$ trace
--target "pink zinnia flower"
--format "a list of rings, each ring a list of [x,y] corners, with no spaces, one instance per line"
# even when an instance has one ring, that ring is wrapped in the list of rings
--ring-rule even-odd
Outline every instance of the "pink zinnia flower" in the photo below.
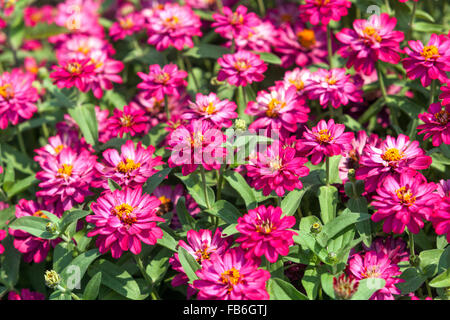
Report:
[[[6,231],[4,230],[0,230],[0,242],[6,237]],[[0,245],[0,254],[3,254],[5,250],[5,249],[1,244],[1,242]]]
[[[245,257],[245,252],[240,248],[232,248],[222,255],[215,255],[209,260],[204,260],[202,264],[202,269],[195,272],[200,279],[193,281],[193,286],[199,290],[198,297],[199,300],[269,300],[269,295],[266,290],[266,282],[270,277],[270,273],[263,269],[258,269],[260,263],[259,259],[249,259]]]
[[[447,84],[446,86],[442,86],[440,89],[442,93],[441,94],[439,97],[441,100],[442,98],[442,105],[446,106],[449,105],[450,105],[450,86]]]
[[[316,165],[322,161],[324,157],[330,157],[335,155],[339,155],[351,148],[351,143],[354,138],[354,132],[344,132],[346,126],[342,124],[335,124],[334,119],[329,119],[328,123],[324,120],[319,121],[316,127],[313,127],[311,130],[305,126],[305,131],[303,134],[303,139],[300,139],[297,145],[297,150],[307,153],[306,156],[312,155],[311,160],[312,165]]]
[[[396,138],[389,136],[377,146],[372,144],[366,144],[366,146],[360,160],[360,167],[356,171],[356,179],[365,181],[365,189],[369,192],[373,192],[385,178],[390,175],[397,175],[407,169],[420,170],[428,168],[432,161],[431,157],[426,155],[424,151],[420,149],[418,141],[410,141],[409,137],[401,134]]]
[[[393,31],[397,21],[395,17],[390,18],[388,14],[383,13],[379,15],[374,14],[367,20],[356,19],[353,23],[354,30],[346,28],[336,34],[337,39],[345,45],[337,52],[343,57],[348,59],[346,66],[348,68],[354,65],[355,70],[364,72],[365,76],[374,73],[375,63],[379,60],[397,65],[401,59],[399,53],[401,52],[400,45],[404,38],[403,32],[399,31]]]
[[[285,88],[288,88],[294,85],[297,90],[297,94],[299,95],[299,98],[306,100],[305,94],[307,89],[309,85],[312,74],[308,69],[301,69],[297,67],[297,68],[287,71],[284,76],[282,81],[275,82],[278,83],[283,84]]]
[[[393,294],[399,295],[402,292],[394,285],[396,284],[404,281],[404,280],[396,277],[402,274],[398,266],[390,261],[387,255],[381,252],[378,253],[374,251],[368,251],[362,254],[358,253],[351,256],[348,263],[348,273],[352,275],[355,279],[360,280],[369,278],[383,278],[386,282],[385,287],[375,292],[369,300],[394,300]]]
[[[449,243],[450,241],[450,195],[446,195],[448,196],[443,197],[436,206],[436,208],[431,217],[431,220],[433,224],[436,234],[441,235],[446,234],[446,238]]]
[[[63,132],[48,138],[48,144],[38,149],[33,150],[38,155],[34,157],[35,162],[36,160],[42,167],[45,162],[50,155],[56,157],[62,150],[66,148],[70,148],[76,152],[80,151],[83,146],[78,138],[78,135],[71,134],[70,132]]]
[[[19,69],[14,69],[10,72],[4,72],[0,77],[0,129],[5,130],[8,126],[9,121],[14,125],[17,125],[18,123],[31,118],[34,113],[38,111],[35,104],[39,97],[36,88],[32,87],[32,83],[35,77],[33,73],[24,73]]]
[[[144,17],[138,12],[134,12],[122,17],[118,17],[118,22],[114,22],[109,31],[109,34],[112,38],[115,41],[119,40],[138,32],[144,27],[145,21]]]
[[[42,181],[39,185],[42,189],[36,193],[36,196],[44,198],[46,205],[55,201],[61,201],[64,210],[68,210],[78,203],[82,203],[87,195],[91,194],[89,188],[94,176],[94,169],[96,161],[96,156],[91,155],[87,150],[82,150],[77,152],[69,148],[65,148],[56,156],[48,156],[46,160],[42,165],[42,171],[36,172],[36,178]]]
[[[409,251],[407,250],[405,241],[400,237],[395,238],[391,236],[386,237],[378,237],[374,240],[369,248],[362,244],[366,251],[372,250],[378,253],[382,253],[386,254],[393,264],[397,264],[400,262],[409,260]]]
[[[251,32],[251,27],[257,26],[260,22],[258,17],[255,13],[251,12],[247,13],[248,9],[244,5],[239,5],[234,13],[229,7],[223,7],[223,14],[215,13],[212,16],[215,21],[212,25],[213,28],[215,28],[215,32],[219,33],[222,37],[230,39],[237,37],[242,34],[246,35]]]
[[[94,73],[93,77],[89,83],[89,87],[93,92],[94,96],[98,99],[101,99],[103,95],[103,90],[113,90],[113,83],[123,83],[121,76],[117,74],[120,73],[124,67],[124,65],[121,61],[110,59],[105,51],[95,51],[89,54],[91,63],[95,66]]]
[[[319,69],[315,72],[311,76],[307,90],[310,99],[313,100],[319,99],[320,104],[325,108],[330,104],[335,108],[337,108],[342,105],[347,105],[350,101],[355,102],[362,102],[362,90],[355,84],[355,80],[351,75],[347,74],[345,68],[335,68],[330,70],[323,69]]]
[[[359,281],[356,280],[353,276],[342,273],[338,278],[334,277],[333,280],[333,288],[335,293],[340,299],[347,300],[351,299],[351,297],[355,294],[357,290],[359,285]]]
[[[288,25],[284,28],[279,30],[279,35],[274,49],[281,54],[282,66],[283,68],[287,68],[294,63],[297,65],[302,67],[317,63],[327,63],[327,43],[326,28],[323,26],[316,26],[308,29],[303,23],[296,23],[294,26]]]
[[[170,134],[170,139],[168,143],[172,151],[168,163],[171,168],[178,166],[182,166],[182,174],[187,175],[195,171],[199,163],[207,170],[219,169],[224,159],[226,149],[221,146],[225,139],[221,131],[216,128],[208,121],[194,120],[186,126],[182,125]]]
[[[149,131],[148,122],[148,118],[143,110],[134,108],[130,106],[124,106],[123,111],[119,109],[115,108],[113,116],[108,119],[108,128],[114,138],[115,137],[119,136],[122,138],[124,134],[129,133],[132,137],[138,134],[144,134]]]
[[[45,300],[45,295],[39,292],[33,292],[28,289],[21,289],[20,294],[14,291],[10,291],[8,295],[8,300]]]
[[[138,187],[134,189],[128,188],[107,193],[98,198],[96,202],[92,203],[91,208],[94,214],[86,217],[86,221],[95,225],[95,228],[87,234],[88,238],[98,235],[96,242],[100,252],[103,254],[110,250],[113,258],[119,259],[124,251],[130,251],[137,256],[141,251],[141,241],[149,245],[155,245],[158,239],[163,238],[163,233],[161,229],[157,227],[156,222],[164,222],[164,220],[156,215],[157,208],[161,202],[156,198],[147,194],[142,194],[142,188]]]
[[[156,167],[164,164],[161,156],[153,157],[155,149],[152,145],[146,148],[142,147],[142,142],[138,142],[135,148],[133,140],[129,140],[121,146],[121,154],[115,149],[108,149],[103,152],[103,163],[97,163],[95,167],[99,180],[94,186],[108,189],[108,178],[114,181],[122,187],[129,187],[142,186],[147,180],[151,176],[157,172]]]
[[[437,191],[441,198],[443,198],[447,196],[450,196],[450,179],[447,180],[441,179],[437,185]]]
[[[218,64],[222,67],[219,71],[217,78],[220,82],[226,80],[229,84],[237,86],[245,86],[254,82],[261,82],[264,78],[264,73],[267,69],[267,64],[262,61],[259,56],[251,52],[241,50],[234,54],[226,54],[217,60]]]
[[[304,4],[300,5],[300,15],[305,21],[309,21],[311,24],[316,25],[320,22],[324,25],[329,25],[330,20],[339,21],[342,16],[346,16],[348,14],[348,10],[351,6],[351,2],[346,0],[306,0]]]
[[[54,79],[54,84],[56,84],[58,88],[70,88],[76,86],[80,91],[85,92],[90,88],[88,86],[94,75],[95,71],[95,65],[91,63],[90,59],[72,59],[66,62],[63,62],[64,67],[58,66],[53,66],[54,73],[53,71],[50,75],[50,78]]]
[[[392,231],[399,234],[404,232],[406,225],[411,233],[417,234],[424,225],[423,219],[429,220],[433,211],[434,205],[437,198],[437,194],[432,192],[437,188],[436,183],[428,183],[422,174],[412,171],[405,170],[399,177],[392,176],[388,176],[383,179],[383,183],[377,188],[376,193],[373,197],[374,201],[371,204],[376,211],[372,216],[372,221],[377,222],[384,220],[383,231],[387,233]]]
[[[146,93],[146,98],[154,97],[158,100],[163,100],[165,95],[171,95],[178,98],[180,95],[179,87],[183,87],[187,86],[187,82],[184,80],[188,75],[186,71],[177,69],[179,68],[174,64],[165,65],[162,69],[157,63],[149,67],[149,75],[139,71],[137,74],[143,81],[136,86]]]
[[[310,169],[303,165],[308,161],[303,157],[296,157],[296,149],[289,147],[282,148],[276,140],[263,152],[259,152],[254,156],[251,157],[249,163],[246,167],[248,177],[251,178],[251,185],[258,190],[262,189],[263,195],[268,196],[273,190],[280,197],[284,195],[286,191],[291,191],[295,189],[301,189],[303,185],[299,178],[308,175]]]
[[[259,52],[271,52],[271,48],[276,44],[276,39],[278,32],[270,21],[260,21],[259,25],[249,28],[252,30],[248,33],[241,33],[237,38],[233,38],[235,41],[236,48],[239,50],[253,50]],[[233,39],[226,43],[226,47],[231,47]]]
[[[186,250],[195,258],[198,263],[202,265],[205,260],[210,260],[213,255],[222,255],[231,247],[232,241],[232,237],[222,238],[222,231],[219,227],[215,232],[213,237],[211,230],[200,229],[198,232],[194,230],[189,230],[186,235],[187,239],[187,243],[181,239],[178,244],[178,245]],[[188,278],[178,258],[178,253],[174,253],[174,257],[170,258],[169,262],[174,270],[178,271],[177,275],[173,278],[171,283],[173,287],[188,284]],[[191,284],[188,287],[188,298],[197,292]]]
[[[148,18],[148,22],[147,26],[149,35],[148,43],[156,46],[157,51],[162,51],[166,49],[170,46],[174,47],[178,50],[183,50],[185,45],[191,48],[194,46],[192,39],[193,36],[202,36],[200,18],[193,12],[189,6],[181,6],[176,3],[166,3],[162,9],[154,11],[152,15]]]
[[[241,247],[248,250],[245,256],[250,259],[257,257],[265,256],[269,262],[274,263],[278,260],[278,255],[284,256],[288,255],[290,246],[294,244],[293,236],[298,234],[288,229],[293,227],[296,221],[295,216],[287,216],[281,217],[282,211],[280,207],[267,206],[261,205],[238,219],[238,224],[235,228],[240,232],[241,236],[235,240],[241,243]]]
[[[233,124],[231,120],[237,118],[238,115],[235,111],[237,107],[235,103],[226,99],[220,100],[215,93],[211,93],[207,96],[197,92],[195,103],[189,101],[190,109],[186,110],[182,115],[182,119],[190,120],[197,119],[206,120],[212,122],[216,126],[220,128],[223,127],[229,127]]]
[[[446,71],[450,71],[450,40],[444,35],[440,35],[432,34],[428,43],[425,47],[420,40],[416,41],[412,40],[408,42],[411,49],[407,47],[403,50],[409,55],[402,62],[409,78],[413,80],[419,77],[423,86],[426,87],[430,85],[432,80],[437,79],[443,83],[447,82],[447,76]]]
[[[14,237],[14,247],[23,254],[24,261],[28,263],[32,261],[36,263],[40,263],[44,261],[48,254],[50,248],[55,246],[55,245],[62,240],[57,239],[53,240],[42,239],[34,236],[27,232],[9,228],[9,234]],[[16,218],[19,218],[27,216],[33,216],[48,219],[48,218],[42,211],[43,209],[60,217],[62,215],[62,211],[56,209],[54,205],[45,205],[41,199],[37,201],[21,199],[16,206],[16,210],[15,214]]]
[[[270,88],[270,92],[262,91],[258,92],[256,99],[256,101],[250,101],[244,113],[258,117],[248,128],[254,130],[262,129],[279,131],[284,130],[291,132],[295,132],[297,129],[297,123],[304,123],[308,121],[308,114],[311,110],[305,105],[304,100],[298,98],[297,90],[295,86],[291,86],[287,88],[282,85],[275,86],[277,87]]]
[[[437,147],[441,145],[442,143],[446,144],[450,144],[450,104],[448,104],[444,107],[439,103],[434,103],[429,106],[428,112],[424,113],[418,115],[419,119],[426,123],[421,125],[416,128],[419,130],[418,134],[424,134],[423,140],[425,140],[431,137],[433,146]]]

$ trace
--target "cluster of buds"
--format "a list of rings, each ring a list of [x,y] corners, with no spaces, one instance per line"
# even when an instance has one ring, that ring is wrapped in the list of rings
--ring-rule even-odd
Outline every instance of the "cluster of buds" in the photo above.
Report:
[[[337,298],[345,300],[349,300],[354,294],[357,291],[359,283],[358,284],[357,280],[348,276],[344,273],[342,273],[338,278],[334,277],[333,280],[333,288],[335,292]]]

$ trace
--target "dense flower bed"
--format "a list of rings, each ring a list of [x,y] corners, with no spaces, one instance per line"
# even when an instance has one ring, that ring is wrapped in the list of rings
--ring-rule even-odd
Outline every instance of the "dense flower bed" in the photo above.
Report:
[[[12,300],[59,299],[133,299],[306,300],[310,299],[441,300],[450,298],[450,54],[450,9],[446,1],[388,0],[378,6],[367,0],[238,1],[232,0],[165,0],[125,1],[80,0],[50,1],[9,0],[0,2],[0,298]]]

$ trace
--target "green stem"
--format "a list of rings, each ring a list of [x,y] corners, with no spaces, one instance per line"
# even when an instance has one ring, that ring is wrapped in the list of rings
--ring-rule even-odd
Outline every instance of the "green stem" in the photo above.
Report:
[[[45,122],[42,126],[42,128],[45,139],[48,139],[49,135],[49,130],[47,125],[46,124]]]
[[[383,76],[381,70],[379,62],[377,62],[376,65],[377,75],[381,91],[386,104],[388,102],[388,98],[387,91],[385,85]]]
[[[196,75],[195,77],[195,73],[193,71],[192,65],[190,61],[187,57],[184,57],[184,60],[186,64],[189,75],[191,75],[194,83],[196,93],[197,92],[199,92],[200,87]]]
[[[242,97],[242,101],[238,104],[238,114],[240,119],[244,119],[245,115],[245,110],[247,106],[247,100],[246,91],[244,87],[240,86],[239,85],[238,90],[239,96]]]
[[[390,16],[391,12],[391,9],[389,4],[389,0],[385,0],[385,4],[387,9],[387,12]]]
[[[429,284],[428,280],[425,281],[425,282],[427,290],[428,296],[431,297],[432,297],[432,292],[430,287]]]
[[[429,106],[430,105],[435,102],[434,101],[434,100],[436,93],[436,80],[434,80],[436,79],[432,80],[430,94]]]
[[[170,112],[168,98],[167,94],[165,94],[164,97],[164,104],[166,116],[167,117],[167,121],[170,121]]]
[[[217,201],[221,200],[221,195],[223,184],[224,177],[223,173],[226,165],[224,164],[222,164],[220,169],[218,173],[219,175],[218,174],[217,191],[217,197],[216,195]]]
[[[26,154],[26,150],[25,145],[21,131],[18,128],[17,133],[18,139],[20,150],[25,154]]]
[[[417,2],[414,1],[413,3],[413,7],[411,17],[408,26],[408,31],[406,37],[406,41],[410,40],[411,38],[413,26],[414,21],[415,17],[415,15],[417,7]]]
[[[149,275],[147,273],[143,264],[143,262],[140,254],[138,255],[134,255],[135,260],[138,267],[145,280],[147,281],[150,292],[151,292],[151,296],[153,300],[159,300],[159,298],[156,291],[154,290],[153,286],[153,282]]]
[[[331,69],[333,68],[332,63],[332,58],[333,54],[332,49],[332,45],[331,30],[329,25],[327,25],[327,46],[328,52],[329,68]]]
[[[326,157],[326,185],[329,186],[330,184],[330,162],[329,157]]]
[[[259,10],[262,17],[266,16],[265,15],[265,8],[263,0],[257,0]]]
[[[177,61],[178,65],[181,70],[186,70],[186,66],[185,65],[180,51],[178,50],[176,50],[177,54]]]
[[[200,165],[200,171],[202,179],[202,183],[204,194],[205,199],[207,208],[210,209],[211,209],[211,205],[210,205],[208,196],[207,191],[206,178],[205,171],[204,167]]]
[[[74,293],[72,292],[70,293],[73,299],[76,300],[83,300]]]
[[[409,240],[410,256],[410,260],[415,257],[414,241],[414,237],[412,233],[409,231],[408,230]]]
[[[281,197],[278,196],[277,199],[277,206],[281,208],[281,205],[282,201]]]

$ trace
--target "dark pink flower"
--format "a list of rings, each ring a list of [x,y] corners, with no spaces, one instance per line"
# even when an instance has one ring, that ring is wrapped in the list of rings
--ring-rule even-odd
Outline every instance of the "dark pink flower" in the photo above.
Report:
[[[432,34],[428,43],[425,47],[420,40],[416,41],[412,40],[408,42],[411,49],[407,47],[404,49],[408,57],[402,61],[404,67],[407,72],[408,77],[413,80],[419,78],[423,86],[426,87],[430,85],[432,80],[437,79],[443,83],[447,82],[447,76],[446,71],[450,71],[450,40],[444,35],[440,35]]]
[[[446,86],[442,86],[440,89],[442,93],[441,94],[439,97],[441,100],[442,98],[442,105],[446,106],[449,105],[450,105],[450,86],[447,84]]]
[[[349,276],[344,273],[343,273],[338,277],[334,277],[333,280],[333,288],[335,293],[338,298],[345,300],[349,300],[355,294],[357,290],[359,285],[359,281],[358,281],[353,277],[351,275]]]
[[[376,193],[373,197],[372,205],[376,211],[372,216],[372,221],[377,222],[384,220],[383,227],[383,231],[387,233],[392,231],[399,234],[404,232],[405,226],[407,226],[409,231],[416,234],[423,228],[424,224],[423,220],[429,220],[433,211],[434,205],[437,199],[437,194],[433,192],[436,188],[436,183],[428,183],[422,174],[412,171],[404,171],[399,177],[393,176],[388,176],[383,179],[383,183],[377,188]]]
[[[70,88],[76,86],[80,91],[85,92],[90,88],[88,86],[95,73],[95,65],[91,63],[90,59],[72,59],[66,62],[63,62],[63,67],[59,66],[53,66],[54,71],[50,74],[50,78],[54,79],[54,83],[60,88]]]
[[[247,36],[251,31],[251,27],[258,25],[260,21],[257,15],[253,12],[247,13],[248,9],[244,5],[239,5],[234,13],[229,7],[223,7],[223,14],[215,13],[212,16],[215,21],[212,25],[213,28],[215,28],[215,32],[219,33],[223,38],[231,39],[238,36],[242,34]]]
[[[270,273],[263,269],[258,269],[260,263],[259,259],[249,259],[245,257],[245,252],[240,248],[232,248],[222,255],[213,255],[210,260],[204,260],[202,264],[202,268],[196,272],[199,279],[194,281],[193,285],[195,289],[199,290],[198,297],[199,300],[269,300],[269,295],[266,290],[266,282],[270,277]]]
[[[134,189],[128,188],[107,193],[98,198],[96,202],[92,203],[91,208],[94,214],[86,217],[86,221],[95,225],[95,228],[87,234],[88,238],[98,235],[96,242],[100,252],[103,254],[110,250],[113,258],[118,259],[124,251],[130,251],[137,256],[141,251],[141,242],[151,245],[155,245],[158,239],[163,238],[163,232],[155,223],[165,221],[156,215],[157,209],[161,202],[156,198],[147,194],[142,194],[142,188],[138,187]]]
[[[103,95],[103,90],[113,90],[113,83],[122,83],[122,79],[120,75],[118,75],[122,70],[124,68],[124,64],[120,61],[114,60],[108,57],[106,51],[95,51],[91,53],[90,52],[89,56],[91,63],[95,66],[93,78],[89,82],[88,87],[92,90],[94,95],[97,99],[101,99]]]
[[[28,289],[21,289],[20,294],[14,291],[10,291],[8,295],[8,300],[45,300],[45,295],[39,292],[33,292]]]
[[[385,140],[378,145],[368,144],[367,143],[360,160],[360,166],[356,171],[356,179],[365,181],[365,190],[372,193],[384,180],[388,175],[397,175],[406,170],[420,170],[428,168],[432,161],[431,157],[426,155],[424,151],[420,149],[418,141],[410,141],[409,137],[402,134],[400,134],[397,139],[388,135]]]
[[[288,255],[290,246],[294,244],[293,236],[298,234],[288,229],[293,227],[296,221],[294,216],[286,216],[282,217],[282,212],[281,208],[261,205],[238,219],[238,224],[235,228],[240,232],[241,236],[236,239],[236,242],[241,242],[241,248],[248,249],[246,256],[249,260],[258,257],[265,256],[269,262],[274,263],[278,260],[279,255],[284,256]]]
[[[186,71],[177,69],[179,68],[173,63],[166,65],[162,68],[157,64],[150,65],[149,70],[149,75],[139,71],[137,74],[143,81],[136,86],[146,93],[146,98],[154,97],[158,100],[163,100],[165,95],[171,95],[178,98],[180,95],[179,87],[183,87],[187,86],[187,82],[184,80],[188,75]]]
[[[264,78],[264,73],[267,69],[267,64],[262,61],[258,55],[248,51],[239,51],[234,54],[226,54],[221,57],[217,61],[221,68],[216,78],[220,81],[226,80],[229,84],[237,86],[245,86],[254,82],[261,82]]]
[[[119,136],[122,138],[124,134],[129,133],[132,137],[138,134],[144,134],[149,131],[148,122],[148,118],[143,110],[134,108],[130,106],[124,106],[123,111],[119,109],[114,109],[114,114],[107,120],[108,124],[108,129],[113,137]]]
[[[339,21],[342,16],[346,16],[348,14],[348,10],[351,6],[351,2],[347,0],[306,0],[305,4],[301,4],[299,9],[300,15],[305,21],[309,21],[311,24],[315,25],[319,24],[320,21],[322,25],[329,25],[330,20]]]
[[[112,38],[115,41],[119,40],[138,32],[144,27],[145,21],[143,16],[138,12],[134,12],[122,17],[118,17],[118,21],[113,23],[109,30],[109,34]]]
[[[0,230],[0,254],[3,254],[5,250],[5,248],[1,245],[1,241],[6,237],[6,231],[4,230]]]
[[[450,144],[450,104],[448,104],[444,107],[439,103],[434,103],[429,106],[428,112],[424,113],[418,115],[419,119],[425,123],[417,127],[418,131],[419,130],[418,134],[424,134],[423,140],[425,140],[431,137],[433,146],[437,147],[441,145],[442,143],[446,144]]]
[[[375,68],[375,63],[379,60],[397,65],[401,59],[399,53],[401,52],[400,45],[404,38],[403,32],[393,30],[398,20],[394,17],[390,18],[388,14],[383,13],[379,15],[374,14],[367,20],[356,19],[353,23],[354,30],[346,28],[336,34],[337,39],[345,45],[337,52],[343,57],[348,59],[346,66],[349,68],[354,65],[355,70],[364,72],[365,76],[373,73]]]
[[[306,153],[306,156],[312,155],[311,160],[312,165],[316,165],[322,161],[324,157],[330,157],[336,155],[340,155],[351,148],[351,143],[354,138],[354,132],[344,132],[346,126],[342,124],[335,124],[334,119],[329,119],[328,123],[324,120],[319,121],[316,127],[313,127],[311,130],[305,126],[305,131],[303,134],[303,139],[299,139],[297,146],[297,150]]]
[[[436,234],[441,235],[445,234],[448,242],[450,242],[450,196],[448,195],[440,200],[437,204],[435,209],[431,217],[431,220],[433,224]]]
[[[363,244],[364,249],[367,251],[373,250],[377,253],[382,253],[386,254],[393,264],[397,264],[400,262],[409,260],[409,251],[407,250],[405,241],[400,237],[395,238],[391,236],[386,237],[378,237],[374,240],[369,248],[368,248]]]
[[[62,150],[66,148],[70,148],[77,152],[81,150],[83,146],[78,138],[78,135],[71,134],[70,132],[63,132],[54,136],[48,138],[48,144],[38,149],[33,150],[38,155],[34,157],[35,162],[36,160],[42,167],[45,162],[49,156],[56,157]]]

